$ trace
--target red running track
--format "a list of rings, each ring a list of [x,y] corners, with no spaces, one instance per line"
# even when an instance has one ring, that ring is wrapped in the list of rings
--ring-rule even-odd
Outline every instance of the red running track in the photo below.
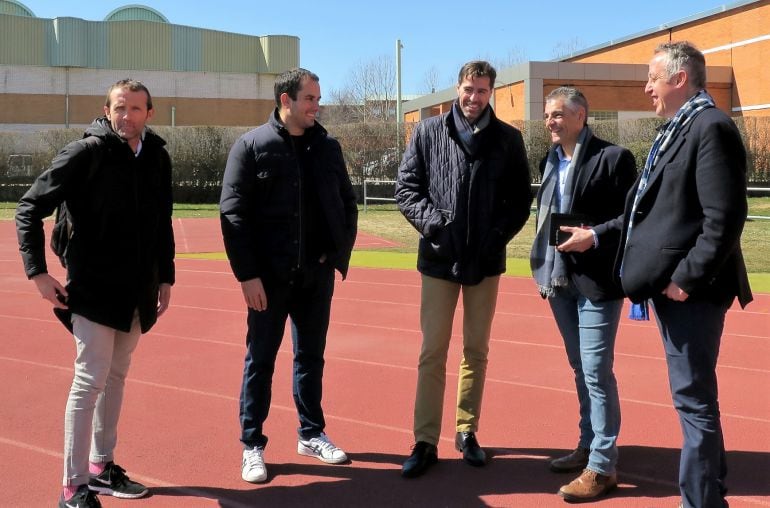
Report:
[[[321,506],[563,507],[555,491],[572,477],[550,473],[547,459],[574,447],[577,437],[577,405],[571,373],[553,319],[528,278],[503,277],[493,329],[488,377],[479,439],[494,457],[488,467],[477,469],[464,465],[453,448],[453,408],[460,347],[459,335],[452,341],[439,465],[422,478],[404,481],[398,473],[412,443],[411,419],[420,337],[418,325],[419,278],[415,271],[352,269],[348,280],[337,284],[328,342],[324,405],[329,435],[351,455],[351,464],[333,466],[296,454],[296,417],[291,396],[291,355],[288,334],[281,349],[275,374],[273,406],[265,431],[271,438],[266,454],[270,481],[257,487],[240,480],[240,451],[237,401],[244,350],[245,311],[240,292],[226,262],[180,259],[171,310],[140,343],[129,377],[116,458],[132,477],[151,486],[151,496],[138,502],[101,497],[104,506],[176,507]],[[0,317],[4,338],[0,364],[0,480],[3,506],[24,507],[53,506],[60,490],[63,409],[71,380],[74,349],[71,340],[23,274],[11,221],[1,221],[0,232]],[[661,346],[654,324],[622,320],[615,360],[624,418],[620,437],[619,490],[596,504],[603,507],[675,507],[679,501],[676,480],[680,431],[670,400]],[[770,295],[758,295],[746,311],[729,311],[718,371],[728,460],[731,508],[770,505]],[[222,250],[216,221],[194,219],[175,222],[178,250]],[[51,272],[60,277],[63,271],[51,261]]]

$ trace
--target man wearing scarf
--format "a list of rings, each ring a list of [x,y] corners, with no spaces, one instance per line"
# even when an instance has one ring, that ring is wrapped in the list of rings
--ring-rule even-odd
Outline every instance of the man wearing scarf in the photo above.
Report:
[[[680,458],[679,483],[683,507],[692,508],[726,507],[725,492],[726,462],[717,391],[716,367],[726,312],[736,297],[743,308],[752,300],[739,240],[747,213],[746,188],[746,154],[739,132],[731,119],[714,106],[714,101],[705,90],[706,70],[704,55],[688,42],[668,42],[657,47],[649,65],[648,81],[645,87],[658,116],[668,119],[656,137],[643,172],[627,200],[618,266],[624,291],[633,302],[650,301],[657,320],[664,347],[673,402],[679,416],[684,439]]]
[[[616,381],[613,370],[615,338],[623,302],[622,290],[611,274],[618,246],[620,223],[617,217],[622,214],[625,196],[636,178],[635,161],[630,151],[595,137],[587,124],[588,102],[580,91],[571,87],[560,87],[546,96],[544,118],[554,144],[541,163],[542,183],[538,196],[537,232],[530,259],[533,275],[543,298],[547,298],[565,345],[568,361],[574,372],[580,411],[578,447],[569,454],[551,461],[550,466],[554,472],[582,472],[574,481],[561,487],[558,494],[569,501],[584,501],[599,497],[616,487],[617,441],[620,425],[620,408]],[[560,214],[575,225],[562,227],[569,238],[560,245],[550,241],[559,227]]]
[[[489,104],[497,73],[488,62],[474,61],[464,65],[458,74],[457,99],[448,113],[425,120],[416,127],[400,166],[395,197],[401,211],[420,234],[417,268],[422,276],[420,321],[423,337],[418,369],[417,391],[414,412],[414,447],[402,470],[403,477],[418,477],[437,461],[437,445],[440,436],[448,351],[454,313],[460,293],[463,298],[463,353],[459,370],[455,445],[467,463],[476,467],[485,465],[486,455],[476,439],[486,371],[491,324],[495,309],[499,278],[506,268],[505,246],[527,221],[531,201],[530,180],[523,138],[518,130],[496,118]]]

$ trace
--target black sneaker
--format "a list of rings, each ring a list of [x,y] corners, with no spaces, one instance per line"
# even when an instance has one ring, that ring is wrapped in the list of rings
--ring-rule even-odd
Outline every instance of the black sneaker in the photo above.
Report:
[[[101,508],[102,506],[95,493],[91,491],[87,485],[81,485],[73,497],[66,501],[61,497],[58,504],[58,508]]]
[[[148,489],[143,485],[137,482],[130,480],[126,474],[124,469],[110,461],[107,463],[103,472],[96,476],[91,476],[88,487],[92,491],[102,494],[110,495],[118,498],[129,499],[141,498],[148,493]]]

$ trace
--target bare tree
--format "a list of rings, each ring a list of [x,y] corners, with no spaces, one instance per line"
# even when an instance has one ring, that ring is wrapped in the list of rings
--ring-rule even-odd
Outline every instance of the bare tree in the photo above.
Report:
[[[442,88],[439,69],[435,65],[427,69],[425,73],[423,78],[422,91],[424,93],[433,93]]]
[[[348,115],[344,122],[364,122],[362,123],[393,121],[395,117],[395,103],[396,99],[395,86],[395,67],[392,58],[384,54],[367,61],[361,62],[350,71],[346,86],[340,90],[331,91],[332,104],[338,106],[340,111]]]
[[[558,42],[552,49],[552,55],[554,59],[562,59],[568,57],[585,47],[585,44],[583,40],[576,36],[567,40]]]
[[[498,71],[510,67],[526,62],[527,58],[526,51],[520,47],[516,46],[509,49],[505,55],[491,59],[490,62]]]

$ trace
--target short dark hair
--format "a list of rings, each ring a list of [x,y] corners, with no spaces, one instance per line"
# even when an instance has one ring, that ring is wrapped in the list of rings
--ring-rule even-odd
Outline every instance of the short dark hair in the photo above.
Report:
[[[658,45],[654,51],[656,55],[661,53],[665,54],[666,60],[666,78],[669,79],[675,74],[681,70],[685,70],[693,88],[700,89],[706,88],[706,70],[705,57],[694,45],[687,41],[681,41],[679,42],[668,42]]]
[[[574,108],[577,106],[582,107],[585,111],[586,118],[585,119],[584,125],[587,124],[589,108],[587,99],[581,91],[574,87],[564,86],[555,89],[548,94],[545,99],[546,103],[551,100],[561,97],[570,108]]]
[[[471,78],[488,77],[490,82],[490,88],[494,88],[496,76],[496,70],[489,62],[483,61],[470,61],[462,66],[458,74],[458,80],[457,84],[460,85],[465,78]]]
[[[128,78],[120,80],[114,84],[108,89],[105,102],[105,107],[109,108],[111,104],[111,94],[114,89],[125,89],[134,92],[144,91],[147,97],[147,109],[149,110],[153,109],[152,98],[148,88],[140,81]]]
[[[277,107],[281,107],[280,97],[283,93],[287,93],[292,100],[296,100],[298,92],[301,88],[303,79],[308,78],[319,83],[319,78],[315,73],[303,68],[293,68],[282,73],[277,77],[274,86],[274,94]]]

